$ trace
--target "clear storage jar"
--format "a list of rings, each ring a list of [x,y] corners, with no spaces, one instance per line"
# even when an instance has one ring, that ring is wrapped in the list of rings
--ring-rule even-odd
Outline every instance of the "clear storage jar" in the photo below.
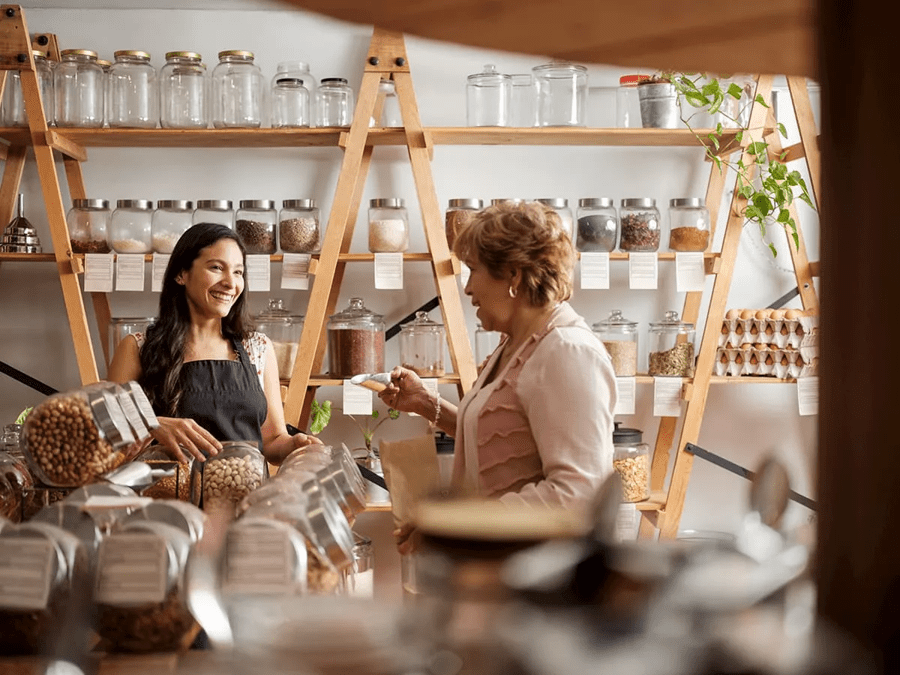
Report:
[[[28,126],[27,116],[24,101],[24,96],[21,84],[20,71],[9,69],[0,107],[0,125],[5,127]],[[53,77],[52,62],[48,60],[42,51],[32,50],[44,114],[48,125],[53,123],[54,112]]]
[[[535,93],[531,74],[511,74],[511,98],[509,120],[509,126],[526,128],[535,126]]]
[[[649,334],[649,376],[693,377],[694,372],[694,342],[695,332],[693,323],[681,322],[677,311],[667,311],[662,321],[650,323]]]
[[[278,224],[279,241],[281,250],[287,253],[317,253],[320,249],[320,228],[319,211],[316,201],[312,199],[292,199],[283,201]]]
[[[55,109],[54,66],[54,62],[47,59],[43,52],[36,50],[33,53],[35,65],[39,83],[43,109],[48,126],[54,124]]]
[[[302,128],[310,126],[309,117],[310,117],[309,92],[305,86],[305,81],[299,78],[282,76],[273,83],[271,94],[271,110],[272,118],[271,127],[276,128]]]
[[[105,76],[102,68],[97,62],[97,53],[90,50],[68,49],[61,52],[61,59],[54,69],[55,121],[56,125],[62,127],[77,127],[100,128],[104,122],[104,108]]]
[[[350,455],[338,452],[326,466],[319,469],[316,474],[321,487],[331,495],[348,521],[366,509],[366,490],[364,481],[357,465]]]
[[[417,311],[414,319],[402,325],[399,336],[401,365],[413,371],[421,377],[440,377],[445,374],[444,359],[445,330],[443,324],[432,322],[425,311]]]
[[[576,234],[575,243],[576,249],[581,252],[613,252],[617,246],[619,235],[619,223],[617,211],[612,198],[580,198],[577,213]]]
[[[342,127],[351,125],[354,110],[354,93],[346,78],[323,78],[320,83],[316,95],[316,125],[322,127]]]
[[[445,214],[445,230],[449,248],[452,250],[456,237],[461,230],[470,223],[478,211],[483,208],[483,201],[479,199],[464,198],[466,199],[450,199],[448,203],[448,207]]]
[[[72,207],[67,214],[67,227],[69,232],[72,251],[76,253],[109,253],[111,249],[108,240],[109,225],[111,217],[108,200],[102,199],[74,199]]]
[[[131,50],[115,51],[115,61],[112,65],[107,80],[109,105],[107,118],[110,128],[156,128],[159,121],[159,95],[156,70],[150,61],[151,57],[148,52]]]
[[[41,507],[34,490],[34,478],[20,446],[21,424],[6,424],[0,439],[0,483],[0,516],[14,523],[30,518]]]
[[[110,106],[109,95],[110,89],[109,78],[112,62],[98,58],[97,64],[101,66],[103,72],[102,85],[103,97],[102,95],[103,105],[103,110],[104,126],[109,127],[108,122]]]
[[[398,98],[396,94],[396,88],[393,80],[382,78],[379,84],[379,95],[382,99],[381,117],[378,124],[382,127],[403,127],[403,120]]]
[[[370,200],[370,207],[368,211],[369,228],[368,233],[368,246],[370,252],[403,252],[407,250],[409,245],[409,231],[408,214],[403,198],[381,198]]]
[[[283,300],[279,298],[273,298],[268,301],[267,308],[253,317],[256,329],[267,336],[272,342],[275,352],[279,375],[281,379],[290,379],[296,357],[304,322],[303,315],[293,314],[285,308]]]
[[[108,342],[110,355],[114,354],[117,347],[122,340],[128,335],[139,333],[145,333],[150,324],[155,320],[153,317],[111,317],[109,324],[109,331]]]
[[[622,501],[630,503],[644,501],[650,497],[651,460],[650,449],[648,444],[642,442],[642,431],[637,429],[620,428],[620,423],[616,422],[613,434],[614,450],[613,465],[621,480],[622,486]]]
[[[638,323],[625,318],[620,310],[612,310],[608,318],[597,322],[592,325],[592,330],[602,342],[610,355],[616,377],[634,377],[637,373],[638,337]]]
[[[637,86],[639,82],[650,79],[650,75],[636,74],[620,76],[619,85],[616,94],[616,114],[617,128],[643,128],[640,110],[640,101]]]
[[[161,68],[159,78],[160,100],[160,125],[164,128],[187,129],[200,129],[207,128],[209,124],[208,78],[205,65],[199,53],[188,51],[173,51],[166,53],[166,64]]]
[[[710,215],[704,201],[699,198],[676,198],[669,201],[669,248],[674,251],[704,251],[709,247],[710,231]]]
[[[556,126],[584,126],[586,122],[586,109],[588,74],[587,69],[582,65],[555,62],[537,66],[532,69],[534,78],[535,91],[536,127]]]
[[[308,591],[308,565],[307,538],[291,522],[267,514],[259,517],[250,515],[241,518],[230,524],[225,539],[219,589],[226,602],[233,597],[239,597],[243,603],[251,596],[266,596],[301,595]],[[259,560],[259,551],[264,549],[272,552],[267,555],[267,567],[274,572],[270,575],[260,575],[258,570]]]
[[[205,510],[220,508],[234,510],[239,502],[247,495],[262,484],[267,476],[267,463],[262,453],[256,448],[254,443],[245,441],[224,441],[218,455],[208,457],[205,462],[195,462],[193,486],[200,486],[201,496],[200,505]]]
[[[487,331],[480,322],[477,322],[475,334],[475,354],[477,362],[480,365],[484,363],[488,357],[490,357],[499,345],[501,334],[495,331]]]
[[[307,89],[309,105],[309,126],[314,126],[315,122],[315,106],[317,90],[317,78],[312,74],[308,63],[298,60],[280,61],[276,67],[276,72],[271,81],[271,87],[274,87],[275,82],[281,78],[296,78],[302,80],[305,88]]]
[[[510,107],[512,91],[512,79],[509,75],[498,72],[493,64],[486,64],[482,72],[469,75],[467,79],[467,125],[475,127],[484,126],[508,126],[510,119]]]
[[[660,234],[661,224],[660,213],[653,198],[627,198],[622,200],[619,214],[620,222],[620,240],[619,247],[622,251],[631,252],[653,252],[658,250],[660,243]]]
[[[235,230],[245,247],[248,254],[274,254],[276,250],[277,211],[273,200],[241,200],[235,218]]]
[[[151,225],[152,247],[155,253],[170,254],[183,233],[192,226],[193,202],[186,200],[159,200],[152,216]]]
[[[260,68],[254,63],[254,53],[235,49],[218,53],[219,62],[212,71],[212,119],[214,128],[260,128],[263,120],[264,83]]]
[[[127,254],[150,253],[152,249],[152,230],[153,202],[149,200],[137,199],[117,200],[117,206],[111,215],[109,233],[111,247],[117,253]]]
[[[234,230],[235,226],[234,221],[234,212],[231,200],[198,200],[192,216],[192,224],[207,223],[222,224]]]
[[[350,299],[348,307],[330,317],[327,325],[329,362],[329,372],[331,377],[343,379],[362,373],[376,373],[384,371],[384,352],[385,328],[382,316],[367,309],[362,298],[355,297]]]
[[[536,201],[552,209],[560,218],[562,226],[573,242],[575,238],[574,216],[568,205],[568,200],[565,198],[541,198]]]
[[[372,540],[354,532],[354,543],[352,551],[353,563],[344,573],[344,588],[347,595],[354,597],[374,599],[374,552]]]

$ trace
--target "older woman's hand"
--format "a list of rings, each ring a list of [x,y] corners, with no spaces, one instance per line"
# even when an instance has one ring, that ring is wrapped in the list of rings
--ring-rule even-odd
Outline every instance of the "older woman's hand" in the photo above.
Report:
[[[413,412],[421,415],[432,408],[432,398],[421,379],[416,373],[409,369],[398,366],[390,372],[390,384],[382,391],[378,393],[378,397],[389,407],[402,412]]]

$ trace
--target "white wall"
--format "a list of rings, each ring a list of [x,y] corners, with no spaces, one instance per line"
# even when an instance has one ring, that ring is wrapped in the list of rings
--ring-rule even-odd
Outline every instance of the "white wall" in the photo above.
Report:
[[[306,60],[316,77],[345,76],[357,88],[372,28],[346,24],[292,9],[273,9],[272,2],[249,6],[256,11],[239,11],[234,3],[214,5],[225,9],[81,9],[85,3],[24,3],[29,31],[56,33],[61,48],[93,48],[110,61],[115,49],[149,50],[155,67],[162,67],[167,50],[199,50],[211,70],[221,49],[252,49],[265,75],[271,77],[279,60]],[[586,196],[653,196],[664,207],[672,197],[704,196],[709,167],[697,149],[539,147],[438,147],[432,165],[440,204],[457,197],[567,197],[571,205]],[[91,149],[84,171],[89,198],[197,199],[316,198],[328,213],[342,155],[338,149],[267,150]],[[815,450],[815,418],[798,416],[796,386],[717,386],[711,392],[699,444],[752,469],[764,452],[775,450],[787,461],[799,492],[813,494],[810,482]],[[52,265],[3,263],[0,290],[0,358],[58,389],[75,388],[79,379],[59,286]],[[509,73],[526,72],[546,59],[466,48],[409,37],[407,45],[421,116],[427,126],[465,125],[465,77],[490,62]],[[661,264],[660,291],[628,291],[625,266],[614,266],[611,291],[577,291],[572,304],[593,324],[616,308],[640,323],[645,346],[648,321],[660,319],[666,309],[682,309],[684,296],[675,292],[672,264]],[[744,512],[748,482],[707,463],[696,461],[682,521],[682,528],[733,530]],[[743,236],[729,307],[763,307],[794,287],[786,248],[776,235],[782,255],[773,260],[750,227]],[[392,324],[435,295],[428,265],[408,264],[404,291],[373,291],[371,264],[349,265],[339,302],[341,308],[351,295],[360,295]],[[395,195],[408,199],[413,229],[411,251],[426,250],[407,156],[399,148],[377,148],[363,199]],[[0,419],[8,423],[25,407],[42,399],[37,393],[5,377],[0,378]],[[35,167],[29,163],[23,183],[28,215],[49,251],[51,242]],[[114,293],[110,300],[114,316],[154,315],[157,307],[154,293]],[[652,416],[651,387],[641,386],[637,415],[622,419],[626,426],[642,428],[651,444],[658,424]],[[282,297],[290,309],[305,313],[309,292],[276,290],[250,295],[251,310],[260,311],[270,296]],[[423,420],[406,418],[384,424],[378,435],[394,439],[423,432]],[[345,440],[354,447],[360,440],[349,420],[337,420],[323,435],[326,441]],[[625,69],[592,65],[590,86],[614,86]],[[812,260],[818,259],[818,226],[814,213],[800,210]],[[351,251],[366,251],[366,212],[360,210]],[[396,339],[387,348],[388,367],[398,360]],[[788,516],[804,520],[810,512],[794,505]],[[474,314],[464,299],[470,334],[474,334]],[[319,397],[339,398],[338,389],[321,390]],[[273,269],[273,290],[280,285],[280,268]],[[446,386],[441,393],[452,400],[456,389]],[[100,363],[99,338],[95,333],[95,347]]]

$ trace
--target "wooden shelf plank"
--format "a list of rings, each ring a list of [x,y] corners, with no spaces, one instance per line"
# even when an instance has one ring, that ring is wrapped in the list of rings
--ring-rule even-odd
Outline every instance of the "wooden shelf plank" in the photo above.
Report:
[[[664,508],[666,503],[666,492],[662,490],[651,491],[650,498],[641,502],[636,502],[635,505],[638,511],[658,511]]]
[[[344,379],[332,378],[325,374],[315,374],[310,377],[309,386],[343,386]],[[453,373],[449,373],[444,376],[437,378],[439,384],[458,384],[460,380],[459,376]],[[280,384],[285,385],[289,384],[289,380],[282,380]]]
[[[42,253],[38,254],[32,253],[0,253],[0,262],[55,262],[55,257],[53,253]]]
[[[769,385],[776,384],[796,384],[797,380],[795,378],[779,379],[774,377],[760,376],[714,376],[710,378],[710,384],[765,384]]]

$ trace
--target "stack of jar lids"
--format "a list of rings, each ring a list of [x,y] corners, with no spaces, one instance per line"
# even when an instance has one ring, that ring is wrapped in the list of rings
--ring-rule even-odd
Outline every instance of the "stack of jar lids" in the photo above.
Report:
[[[19,192],[17,202],[17,217],[13,219],[5,229],[0,246],[0,252],[9,253],[42,253],[42,247],[35,229],[23,215],[24,207],[24,195]]]

